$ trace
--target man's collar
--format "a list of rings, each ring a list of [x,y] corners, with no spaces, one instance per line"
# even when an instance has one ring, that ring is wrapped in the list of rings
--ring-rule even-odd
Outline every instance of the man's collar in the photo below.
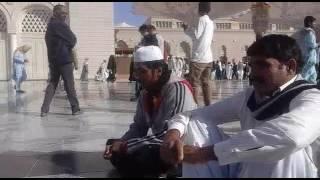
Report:
[[[280,92],[284,90],[282,89],[284,89],[291,84],[297,79],[298,75],[295,75],[293,78],[281,86],[279,88]]]
[[[312,31],[314,32],[314,29],[310,27],[304,27],[305,30]]]

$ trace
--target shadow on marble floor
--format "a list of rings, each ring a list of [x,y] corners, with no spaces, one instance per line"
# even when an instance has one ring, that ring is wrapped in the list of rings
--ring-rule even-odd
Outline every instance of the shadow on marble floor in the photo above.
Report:
[[[104,152],[87,152],[65,151],[55,151],[48,153],[22,152],[10,152],[4,153],[0,155],[0,178],[10,178],[33,177],[92,177],[100,178],[113,177],[121,177],[113,167],[110,162],[103,159],[102,154]]]

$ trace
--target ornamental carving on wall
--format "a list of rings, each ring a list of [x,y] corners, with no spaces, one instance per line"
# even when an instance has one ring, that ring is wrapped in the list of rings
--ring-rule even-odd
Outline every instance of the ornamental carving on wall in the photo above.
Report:
[[[29,10],[28,10],[24,17],[22,21],[21,28],[21,32],[26,33],[45,33],[46,31],[47,25],[49,20],[52,15],[52,13],[50,10],[44,9],[31,9]]]
[[[6,32],[7,30],[7,24],[5,14],[4,16],[3,12],[0,11],[0,32]]]

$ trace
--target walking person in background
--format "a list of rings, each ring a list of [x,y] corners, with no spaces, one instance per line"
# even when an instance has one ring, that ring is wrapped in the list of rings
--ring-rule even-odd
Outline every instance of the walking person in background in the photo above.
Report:
[[[53,9],[53,16],[50,20],[48,24],[47,29],[45,36],[45,40],[47,47],[48,56],[50,73],[50,81],[46,89],[44,100],[41,109],[41,117],[47,116],[52,99],[54,95],[61,76],[64,82],[65,89],[71,106],[72,115],[76,115],[81,114],[79,104],[74,86],[74,80],[73,71],[74,69],[72,57],[72,49],[75,47],[77,40],[75,35],[65,21],[68,14],[67,8],[63,5],[56,5]]]
[[[112,83],[115,82],[116,78],[117,65],[116,64],[116,59],[114,55],[110,55],[107,67],[107,69],[109,73],[109,75],[107,79],[108,83],[110,80]]]
[[[302,51],[303,61],[304,59],[305,64],[302,71],[302,77],[309,81],[313,83],[317,83],[317,75],[316,64],[319,63],[319,59],[318,53],[319,45],[316,41],[316,37],[314,29],[314,27],[316,19],[312,16],[306,16],[304,20],[304,28],[299,31],[298,31],[296,39]]]
[[[216,78],[217,80],[221,80],[222,78],[222,65],[220,60],[218,60],[216,64]]]
[[[232,69],[232,79],[234,79],[234,76],[237,81],[238,79],[238,68],[236,63],[234,59],[233,58]]]
[[[95,79],[97,81],[102,81],[102,82],[106,81],[109,76],[109,73],[107,69],[107,63],[105,59],[104,59],[100,66],[99,67],[98,71],[96,72]]]
[[[196,101],[199,105],[198,98],[200,94],[200,88],[202,87],[203,96],[204,100],[204,104],[207,106],[211,104],[211,96],[210,77],[212,65],[213,60],[211,47],[214,31],[214,25],[213,21],[209,18],[208,14],[210,11],[211,5],[210,7],[210,2],[200,2],[198,8],[199,18],[199,22],[197,27],[189,27],[185,24],[183,24],[184,31],[190,36],[193,42],[192,51],[192,56],[190,64],[190,80],[195,92]]]
[[[242,61],[239,61],[238,64],[237,69],[238,67],[239,80],[242,80],[244,76],[244,65]]]
[[[17,93],[25,93],[25,91],[21,90],[21,83],[27,79],[27,75],[25,67],[25,63],[27,63],[29,62],[27,58],[26,59],[26,54],[31,48],[32,47],[28,45],[24,45],[20,47],[19,47],[14,51],[13,56],[13,80],[15,80],[15,88]]]
[[[227,80],[231,80],[232,78],[232,66],[231,62],[228,62],[226,66],[226,72]]]
[[[222,80],[227,79],[226,72],[226,63],[224,62],[223,61],[221,66],[222,68],[222,78],[220,79],[224,79]]]
[[[82,71],[80,79],[82,81],[88,81],[88,72],[89,74],[88,65],[88,60],[90,59],[86,58],[85,58],[82,69]]]

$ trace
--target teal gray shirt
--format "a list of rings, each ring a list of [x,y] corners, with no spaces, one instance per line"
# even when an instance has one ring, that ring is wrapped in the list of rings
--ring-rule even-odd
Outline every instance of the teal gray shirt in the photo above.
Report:
[[[162,100],[160,105],[156,112],[152,112],[154,113],[152,117],[145,111],[144,105],[145,97],[142,92],[137,103],[137,107],[136,112],[134,118],[134,122],[130,126],[129,130],[126,132],[122,138],[124,140],[129,140],[127,139],[142,137],[147,135],[149,128],[151,128],[153,134],[163,131],[166,127],[166,122],[171,119],[174,115],[178,113],[195,109],[197,105],[194,100],[191,90],[188,85],[182,82],[184,79],[179,78],[172,74],[169,80],[163,87],[161,93]]]

